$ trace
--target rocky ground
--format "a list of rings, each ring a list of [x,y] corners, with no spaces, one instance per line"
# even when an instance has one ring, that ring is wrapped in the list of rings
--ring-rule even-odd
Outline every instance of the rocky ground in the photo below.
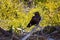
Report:
[[[29,38],[26,39],[29,40],[60,40],[60,30],[58,30],[57,32],[56,28],[54,31],[50,33],[50,32],[47,31],[49,30],[45,30],[45,31],[42,35],[41,31],[37,31],[32,34]],[[7,35],[2,33],[1,31],[0,34],[0,40],[22,40],[19,38],[21,38],[26,35],[22,34],[20,36],[14,35],[16,34],[11,35]],[[58,28],[60,29],[60,27]],[[46,28],[45,27],[45,29],[46,29]],[[49,28],[48,27],[48,29],[49,29]],[[51,31],[51,30],[50,29],[50,31]],[[46,33],[47,32],[49,33]]]

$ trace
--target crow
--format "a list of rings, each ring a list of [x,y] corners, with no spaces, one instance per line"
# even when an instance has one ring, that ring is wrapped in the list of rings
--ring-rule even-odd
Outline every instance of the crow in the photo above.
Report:
[[[27,26],[29,28],[33,25],[38,25],[41,19],[41,15],[40,17],[39,12],[35,12],[34,15],[36,16],[33,16],[30,22]]]

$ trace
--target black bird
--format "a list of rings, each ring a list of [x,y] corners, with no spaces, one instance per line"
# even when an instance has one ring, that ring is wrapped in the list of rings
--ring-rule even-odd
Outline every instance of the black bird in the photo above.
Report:
[[[40,17],[39,12],[35,12],[35,14],[34,12],[35,16],[33,16],[30,22],[27,26],[27,27],[31,27],[33,25],[38,25],[40,20],[41,20],[41,15]]]

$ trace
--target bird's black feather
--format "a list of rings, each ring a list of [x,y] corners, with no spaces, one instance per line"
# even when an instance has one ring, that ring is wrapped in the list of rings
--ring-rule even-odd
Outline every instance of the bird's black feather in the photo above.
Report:
[[[35,12],[35,14],[34,12],[35,16],[33,16],[30,22],[27,26],[27,27],[31,27],[33,25],[38,25],[40,20],[41,20],[41,15],[40,17],[39,12]]]

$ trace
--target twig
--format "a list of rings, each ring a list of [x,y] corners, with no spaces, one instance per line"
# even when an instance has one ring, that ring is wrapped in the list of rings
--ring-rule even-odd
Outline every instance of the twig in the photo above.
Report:
[[[35,30],[40,26],[38,25],[34,27],[31,32],[30,32],[25,36],[21,39],[19,40],[25,40],[32,35]],[[42,29],[42,28],[41,27],[41,29]]]

